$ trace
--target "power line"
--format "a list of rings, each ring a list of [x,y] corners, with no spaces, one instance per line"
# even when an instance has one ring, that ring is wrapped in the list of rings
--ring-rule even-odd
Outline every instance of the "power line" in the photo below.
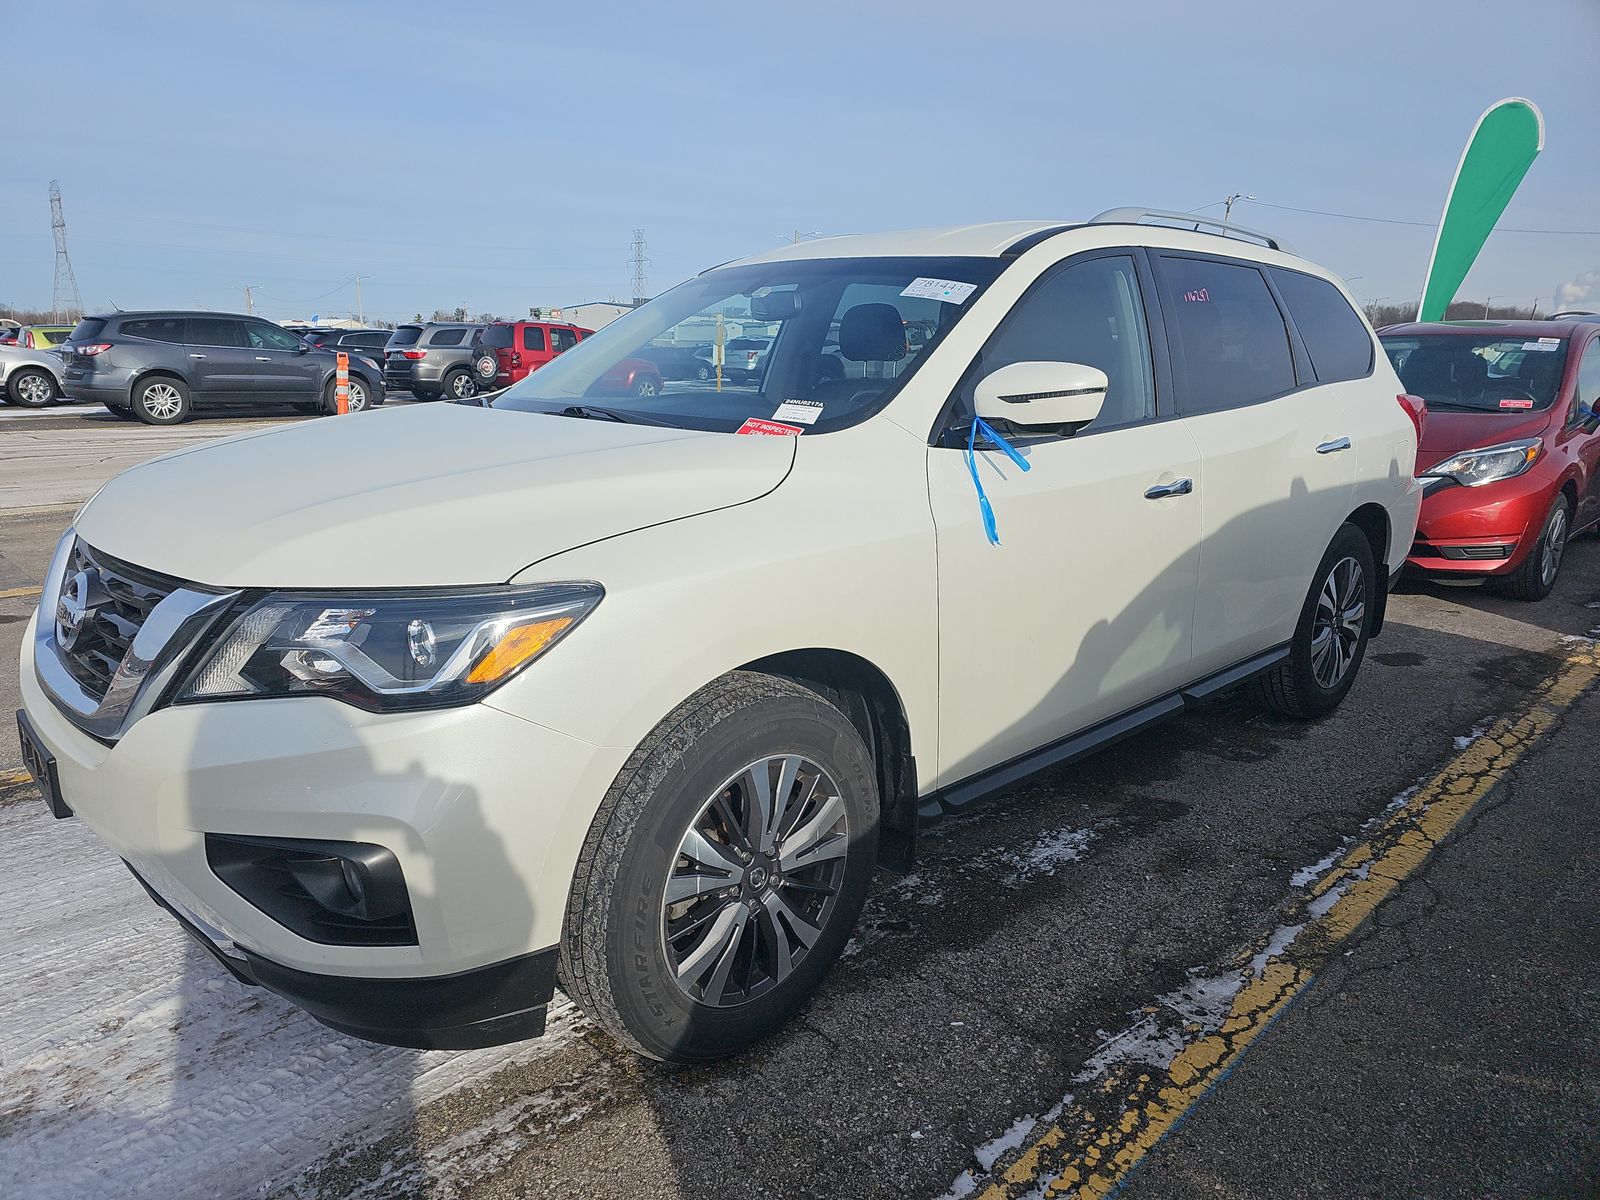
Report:
[[[60,323],[70,311],[75,319],[82,315],[83,305],[68,252],[61,194],[58,181],[52,180],[49,186],[52,226],[55,249],[55,260],[52,307],[52,318]],[[65,309],[63,302],[70,294],[71,308]]]
[[[1437,222],[1392,218],[1298,207],[1253,200],[1256,205],[1279,210],[1339,219],[1437,229]],[[1494,232],[1525,234],[1534,234],[1572,236],[1600,236],[1600,230],[1542,229],[1533,228],[1497,227]]]

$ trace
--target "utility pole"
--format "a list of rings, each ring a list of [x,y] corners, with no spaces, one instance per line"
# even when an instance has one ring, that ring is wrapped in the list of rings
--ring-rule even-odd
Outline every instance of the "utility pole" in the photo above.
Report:
[[[355,285],[356,315],[357,320],[363,325],[365,324],[361,290],[361,276],[358,272],[354,278]]]
[[[650,261],[645,254],[647,247],[644,230],[640,228],[633,231],[631,264],[632,270],[633,302],[636,307],[645,303],[647,286],[646,264]]]
[[[1496,296],[1492,295],[1486,298],[1484,306],[1484,318],[1485,320],[1489,319],[1491,302]]]
[[[253,300],[253,285],[242,285],[245,301],[247,315],[254,315]]]
[[[82,302],[66,243],[66,233],[59,182],[52,179],[49,186],[53,235],[55,247],[55,263],[52,308],[53,319],[61,323],[69,313],[75,319],[82,316]],[[70,308],[64,303],[70,298]]]

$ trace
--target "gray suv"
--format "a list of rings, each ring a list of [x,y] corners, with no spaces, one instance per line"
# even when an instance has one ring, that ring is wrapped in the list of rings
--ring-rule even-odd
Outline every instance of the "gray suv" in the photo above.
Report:
[[[424,325],[408,324],[398,326],[385,346],[384,383],[390,390],[409,390],[418,400],[433,400],[444,396],[455,401],[470,396],[477,390],[473,368],[473,359],[483,335],[485,325],[465,323],[429,323]]]
[[[290,332],[257,317],[224,313],[162,311],[101,314],[83,317],[61,348],[63,363],[62,390],[73,399],[102,403],[113,413],[160,426],[186,421],[196,408],[235,405],[281,405],[307,412],[335,413],[335,353],[314,348]],[[378,370],[352,359],[349,372],[348,410],[358,411],[383,403],[383,385]]]

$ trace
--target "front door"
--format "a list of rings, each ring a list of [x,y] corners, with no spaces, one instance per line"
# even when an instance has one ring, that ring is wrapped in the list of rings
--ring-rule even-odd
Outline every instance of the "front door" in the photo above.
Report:
[[[325,364],[324,356],[305,352],[303,342],[285,330],[264,321],[250,320],[245,322],[245,330],[252,354],[254,373],[252,384],[252,398],[270,402],[307,402],[318,398]]]
[[[1077,257],[1046,271],[1001,323],[963,379],[944,440],[929,449],[929,492],[937,532],[940,627],[939,783],[945,787],[1173,691],[1189,680],[1193,611],[1200,556],[1200,506],[1184,483],[1198,476],[1199,458],[1189,430],[1159,403],[1146,298],[1149,279],[1134,251]],[[1045,360],[1085,363],[1105,371],[1111,383],[1100,417],[1071,437],[1018,435],[1013,441],[1032,469],[1020,473],[1000,451],[978,447],[975,466],[995,513],[999,545],[988,542],[964,448],[976,380],[1007,363]]]
[[[1582,467],[1579,504],[1572,522],[1572,529],[1581,529],[1600,518],[1600,433],[1595,416],[1600,410],[1600,335],[1596,335],[1583,350],[1578,367],[1574,392],[1563,429],[1557,436],[1558,442],[1571,442]]]
[[[1224,669],[1290,640],[1319,562],[1351,507],[1357,455],[1340,384],[1315,385],[1308,362],[1297,362],[1287,323],[1263,272],[1254,264],[1164,253],[1157,258],[1178,405],[1199,449],[1202,466],[1196,485],[1204,541],[1195,611],[1194,672],[1200,676]]]
[[[186,325],[185,340],[190,372],[189,384],[197,400],[243,401],[252,399],[256,372],[253,353],[247,345],[242,321],[232,318],[189,317]]]

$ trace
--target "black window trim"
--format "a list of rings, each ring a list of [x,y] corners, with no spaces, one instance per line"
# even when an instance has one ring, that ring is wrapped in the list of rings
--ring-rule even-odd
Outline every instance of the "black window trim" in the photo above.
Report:
[[[1171,391],[1172,368],[1164,316],[1158,304],[1157,281],[1147,249],[1139,245],[1088,249],[1067,255],[1042,269],[990,331],[962,372],[934,422],[928,440],[930,447],[965,449],[968,423],[956,417],[960,397],[990,344],[1005,330],[1023,304],[1056,275],[1074,265],[1096,259],[1117,257],[1133,259],[1151,352],[1154,412],[1145,419],[1098,427],[1091,424],[1066,439],[1055,433],[1017,433],[1007,439],[1014,444],[1022,445],[1080,439],[1159,423],[1180,418]]]
[[[1298,331],[1287,312],[1287,307],[1272,281],[1266,264],[1259,261],[1210,253],[1154,247],[1151,251],[1152,264],[1160,285],[1157,291],[1158,304],[1167,304],[1164,294],[1168,280],[1159,260],[1171,258],[1195,260],[1253,269],[1261,276],[1284,324],[1291,349],[1291,357],[1296,380],[1295,386],[1279,392],[1218,408],[1196,410],[1187,408],[1183,402],[1182,389],[1176,386],[1177,375],[1187,373],[1180,348],[1175,351],[1168,345],[1172,368],[1174,410],[1178,416],[1199,417],[1218,412],[1227,412],[1273,402],[1316,387],[1329,386],[1317,381]]]
[[[1323,381],[1317,372],[1304,341],[1299,332],[1291,306],[1277,288],[1273,273],[1279,271],[1295,274],[1332,286],[1342,300],[1349,304],[1342,291],[1331,279],[1294,268],[1267,264],[1268,268],[1264,273],[1282,312],[1286,315],[1294,336],[1305,353],[1308,367],[1318,384],[1346,382],[1354,382],[1371,379],[1375,375],[1378,355],[1382,352],[1375,333],[1356,307],[1351,306],[1351,310],[1356,313],[1367,335],[1369,346],[1369,362],[1367,372],[1358,376],[1348,376],[1340,379]]]

